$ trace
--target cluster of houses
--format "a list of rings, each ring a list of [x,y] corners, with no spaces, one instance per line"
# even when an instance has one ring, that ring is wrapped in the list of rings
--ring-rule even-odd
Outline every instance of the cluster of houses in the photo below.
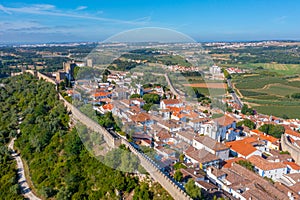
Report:
[[[170,71],[177,72],[175,71],[184,72],[192,72],[199,71],[199,68],[193,67],[189,67],[177,65],[171,65],[164,67]]]
[[[209,109],[204,110],[196,104],[191,104],[180,99],[175,99],[169,94],[165,92],[161,86],[155,86],[144,88],[138,84],[133,86],[128,84],[132,78],[125,73],[118,73],[107,76],[107,83],[93,83],[86,81],[76,82],[76,86],[90,93],[90,99],[94,104],[94,109],[102,113],[110,112],[122,122],[124,130],[137,147],[145,146],[155,151],[155,162],[166,169],[170,174],[174,174],[174,164],[181,162],[185,167],[179,170],[183,173],[182,182],[186,182],[188,178],[193,178],[197,186],[212,194],[221,189],[229,198],[246,199],[300,199],[300,163],[296,163],[292,156],[287,153],[281,151],[280,139],[266,134],[256,129],[252,130],[245,126],[237,127],[237,123],[247,118],[255,123],[257,128],[265,124],[279,124],[285,127],[285,134],[294,145],[300,147],[300,120],[286,120],[270,116],[258,114],[251,116],[240,114],[226,113],[221,117],[212,119]],[[160,103],[148,112],[143,109],[146,103],[142,96],[146,94],[158,94],[161,98]],[[244,165],[248,165],[252,168],[247,170]],[[133,94],[137,94],[135,98],[129,98]],[[180,161],[179,156],[183,155],[184,159]]]
[[[226,68],[227,72],[230,74],[241,74],[246,72],[242,69],[231,67],[230,68]]]

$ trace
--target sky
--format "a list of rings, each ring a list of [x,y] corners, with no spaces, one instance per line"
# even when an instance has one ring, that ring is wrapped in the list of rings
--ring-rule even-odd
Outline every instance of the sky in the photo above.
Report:
[[[177,31],[187,35],[198,41],[236,41],[259,40],[300,40],[300,1],[296,0],[180,0],[70,0],[49,0],[45,1],[35,0],[26,0],[20,1],[2,0],[0,3],[0,43],[29,43],[52,42],[100,42],[111,36],[128,30],[146,27],[157,27],[169,29]]]

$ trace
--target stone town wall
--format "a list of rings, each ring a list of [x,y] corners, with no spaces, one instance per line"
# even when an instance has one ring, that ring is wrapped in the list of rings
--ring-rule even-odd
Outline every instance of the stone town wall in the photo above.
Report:
[[[288,151],[297,164],[300,165],[300,148],[297,147],[292,144],[288,141],[288,139],[285,134],[282,134],[281,139],[281,147],[283,151]]]

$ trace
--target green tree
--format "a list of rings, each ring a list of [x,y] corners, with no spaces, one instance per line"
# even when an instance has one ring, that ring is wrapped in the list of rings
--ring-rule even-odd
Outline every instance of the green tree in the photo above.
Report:
[[[254,122],[248,119],[246,119],[237,123],[237,126],[240,127],[243,125],[246,126],[251,129],[255,129],[256,126]]]
[[[195,181],[193,179],[189,179],[187,183],[186,182],[185,187],[187,194],[194,199],[200,199],[201,197],[201,189],[195,185]]]
[[[249,108],[247,104],[244,104],[241,111],[243,113],[241,114],[250,115],[254,115],[255,113],[253,109]]]
[[[146,103],[159,104],[160,102],[160,96],[157,94],[145,94],[144,96],[143,94],[143,99]]]
[[[184,162],[185,155],[184,154],[180,154],[179,159],[179,160],[181,163]]]
[[[148,103],[144,104],[142,108],[146,111],[147,111],[147,112],[151,110],[151,107],[154,105],[151,103]]]
[[[249,170],[254,172],[254,165],[249,161],[240,160],[236,162],[238,163],[236,164],[238,164],[248,169]]]
[[[280,125],[269,124],[265,124],[259,128],[259,130],[267,134],[277,138],[281,138],[281,136],[285,131],[284,127]]]
[[[174,175],[174,179],[179,182],[181,182],[183,177],[183,175],[181,171],[180,170],[176,170],[175,174]]]
[[[132,94],[130,97],[130,99],[136,98],[140,98],[141,97],[140,94]]]

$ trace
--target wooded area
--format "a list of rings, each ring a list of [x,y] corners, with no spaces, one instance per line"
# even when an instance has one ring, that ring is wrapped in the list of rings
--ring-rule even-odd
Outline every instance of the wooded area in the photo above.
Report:
[[[69,116],[62,103],[58,100],[58,96],[53,85],[42,80],[37,80],[29,74],[1,80],[5,87],[1,91],[1,131],[0,135],[1,143],[1,149],[0,154],[1,166],[0,170],[5,176],[1,177],[0,195],[10,195],[11,199],[23,198],[18,195],[18,185],[16,185],[16,172],[14,163],[11,161],[8,154],[3,155],[5,147],[4,146],[12,136],[16,136],[16,129],[18,126],[18,117],[23,118],[20,126],[21,134],[16,140],[15,145],[21,153],[22,157],[26,162],[29,167],[30,175],[38,196],[43,198],[66,199],[119,199],[120,195],[126,196],[136,188],[140,192],[139,182],[137,178],[132,174],[119,171],[111,168],[102,163],[100,159],[93,157],[85,148],[77,133],[76,129],[70,129],[68,125],[69,121]],[[156,190],[151,187],[151,191],[148,196],[143,195],[144,199],[161,199],[165,197],[170,198],[169,194],[160,187],[156,186],[161,192],[159,197]]]

